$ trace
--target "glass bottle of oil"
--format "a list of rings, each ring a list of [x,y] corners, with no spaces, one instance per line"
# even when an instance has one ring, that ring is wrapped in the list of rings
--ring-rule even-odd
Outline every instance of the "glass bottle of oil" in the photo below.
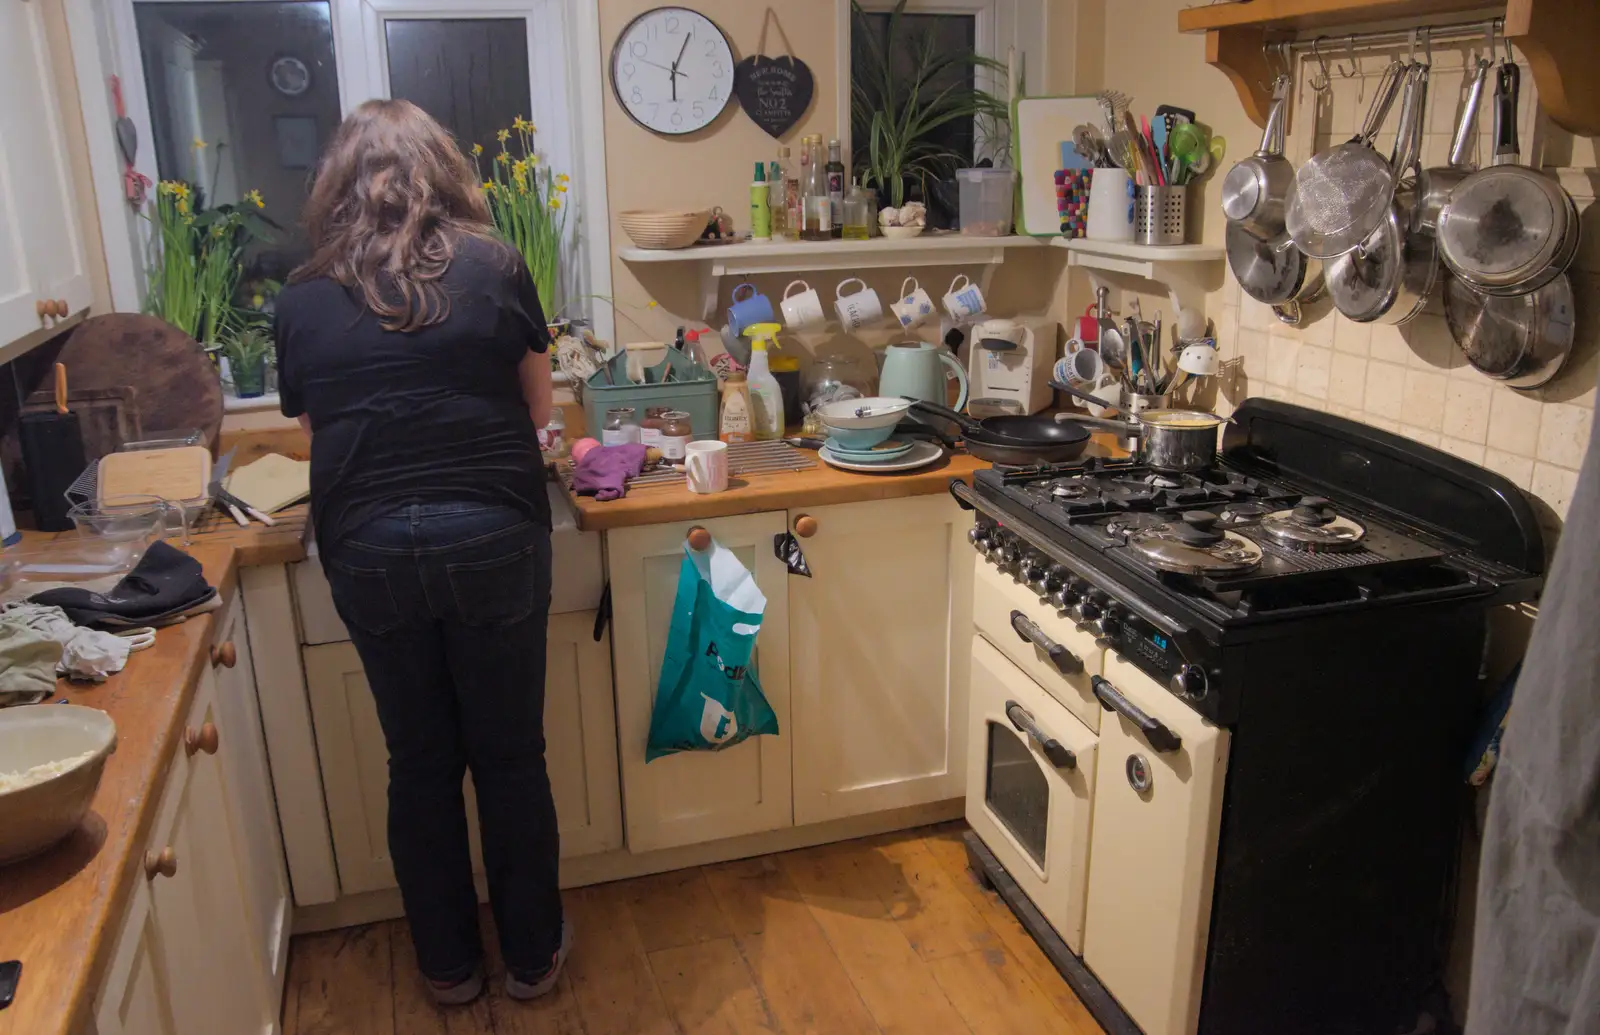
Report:
[[[866,240],[870,236],[873,211],[873,198],[857,179],[844,197],[843,206],[842,238],[849,240]]]

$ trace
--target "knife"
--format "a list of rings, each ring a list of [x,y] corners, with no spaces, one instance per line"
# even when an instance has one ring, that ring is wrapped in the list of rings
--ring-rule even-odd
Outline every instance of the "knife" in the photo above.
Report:
[[[231,450],[212,466],[212,479],[208,487],[213,502],[220,511],[230,516],[242,527],[248,527],[248,518],[230,501],[231,499],[222,487],[224,481],[229,471],[236,452],[236,448]]]

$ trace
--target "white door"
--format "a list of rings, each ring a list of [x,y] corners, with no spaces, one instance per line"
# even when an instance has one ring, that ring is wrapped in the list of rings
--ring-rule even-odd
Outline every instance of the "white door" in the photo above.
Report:
[[[1073,952],[1082,953],[1092,807],[1097,769],[1098,737],[982,636],[973,639],[970,717],[968,721],[968,770],[965,815],[970,825]]]
[[[804,513],[817,524],[813,536],[799,539],[812,575],[789,578],[793,684],[795,822],[805,824],[961,797],[966,776],[965,743],[971,631],[972,553],[965,536],[971,522],[946,494],[810,508]]]
[[[609,634],[596,641],[593,634],[596,612],[586,611],[552,615],[548,624],[545,718],[546,761],[557,811],[563,858],[619,849],[623,846],[622,811],[617,761],[616,722],[612,689]]]
[[[64,128],[68,114],[61,109],[56,88],[56,74],[45,32],[43,3],[19,2],[0,4],[0,146],[0,346],[44,326],[36,307],[40,301],[66,301],[68,312],[75,312],[90,304],[90,285]]]
[[[1128,661],[1108,651],[1103,691],[1120,709],[1106,712],[1101,725],[1083,953],[1085,962],[1147,1035],[1194,1035],[1198,1019],[1229,738],[1228,732],[1211,724]]]
[[[227,648],[234,663],[215,668],[220,748],[218,752],[230,805],[228,812],[234,848],[240,863],[242,885],[246,895],[251,939],[270,999],[275,1002],[281,997],[292,919],[290,893],[280,825],[271,782],[248,635],[245,628],[243,595],[237,593],[218,624],[217,645]]]
[[[780,735],[753,737],[719,752],[680,752],[645,763],[645,751],[690,522],[622,529],[606,534],[614,613],[612,633],[618,735],[628,847],[633,853],[697,843],[792,826],[791,763],[795,734],[791,727],[788,574],[773,552],[773,538],[786,530],[786,515],[781,511],[699,522],[751,571],[768,601],[752,661],[765,695],[778,719]]]

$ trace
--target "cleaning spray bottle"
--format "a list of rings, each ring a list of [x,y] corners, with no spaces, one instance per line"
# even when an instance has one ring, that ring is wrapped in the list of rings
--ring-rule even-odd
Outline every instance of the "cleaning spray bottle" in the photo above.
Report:
[[[770,371],[768,349],[777,349],[776,334],[782,329],[778,323],[756,323],[746,328],[745,334],[751,338],[751,355],[747,377],[751,402],[753,430],[757,441],[782,438],[784,430],[784,413],[781,392],[778,381]]]

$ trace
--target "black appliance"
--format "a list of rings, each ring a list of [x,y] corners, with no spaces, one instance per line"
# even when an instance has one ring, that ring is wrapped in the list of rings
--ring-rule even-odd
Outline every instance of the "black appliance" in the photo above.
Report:
[[[1546,547],[1532,508],[1517,487],[1490,471],[1382,430],[1291,404],[1252,398],[1241,405],[1224,431],[1219,462],[1203,475],[1168,477],[1130,460],[1091,459],[1069,464],[979,471],[972,487],[953,482],[951,494],[977,517],[969,538],[987,558],[1231,734],[1199,1024],[1201,1035],[1388,1035],[1408,1028],[1441,974],[1467,790],[1459,774],[1477,707],[1490,608],[1534,599],[1542,587]],[[999,889],[1109,1031],[1136,1029],[1024,898],[975,835],[968,835],[974,866]],[[1160,542],[1217,544],[1225,537],[1235,548],[1215,570],[1168,570]]]

